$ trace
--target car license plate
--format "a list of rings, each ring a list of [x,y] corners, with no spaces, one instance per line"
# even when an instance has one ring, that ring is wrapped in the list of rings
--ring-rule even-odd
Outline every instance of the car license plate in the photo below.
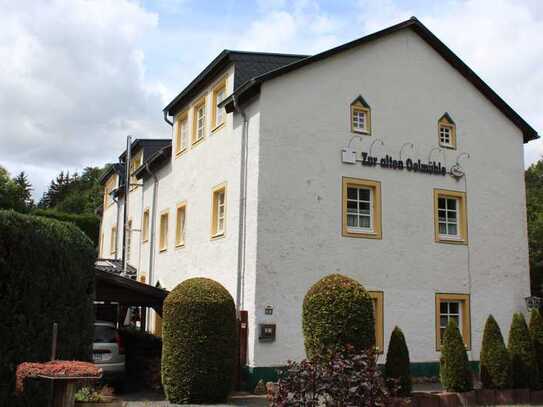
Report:
[[[103,355],[99,353],[94,353],[93,356],[93,360],[94,362],[98,362],[103,360]]]

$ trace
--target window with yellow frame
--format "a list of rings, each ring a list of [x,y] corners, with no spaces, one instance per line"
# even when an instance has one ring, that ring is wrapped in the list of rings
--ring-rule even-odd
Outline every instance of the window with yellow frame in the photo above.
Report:
[[[188,115],[186,111],[177,115],[176,121],[175,136],[175,147],[176,155],[180,154],[186,150],[188,146],[189,131],[188,122]]]
[[[192,143],[195,144],[199,142],[204,139],[206,131],[206,122],[207,118],[206,109],[206,100],[204,96],[196,102],[193,107],[192,128]]]
[[[149,213],[149,208],[145,208],[143,215],[142,224],[142,238],[143,242],[147,242],[149,239],[149,220],[150,222]]]
[[[176,214],[176,240],[175,238],[176,247],[180,247],[184,246],[185,242],[185,233],[186,211],[186,204],[187,203],[183,202],[177,205]]]
[[[465,192],[448,190],[434,189],[434,219],[435,241],[440,243],[463,244],[467,244],[468,238],[467,231],[466,196]]]
[[[226,113],[224,107],[220,108],[218,105],[225,99],[226,95],[226,77],[216,85],[213,90],[212,95],[212,129],[214,130],[222,126],[225,121],[225,117]]]
[[[168,232],[169,214],[168,210],[166,210],[161,213],[160,217],[159,228],[159,248],[160,252],[166,251],[168,247]]]
[[[369,105],[360,94],[350,105],[350,122],[351,132],[368,135],[372,134],[371,133],[371,110]]]
[[[456,127],[455,123],[448,113],[444,113],[442,117],[438,121],[438,132],[439,146],[450,149],[456,149],[457,140],[456,133]]]
[[[221,184],[212,189],[212,193],[211,236],[213,238],[224,236],[226,227],[226,184]]]
[[[371,180],[343,177],[342,182],[342,236],[378,239],[382,239],[381,216],[381,187],[380,182]]]
[[[111,193],[115,188],[117,183],[117,175],[113,174],[107,181],[105,184],[104,191],[104,208],[108,208],[114,201],[113,197]]]
[[[384,293],[381,291],[368,291],[369,294],[372,300],[373,306],[375,325],[375,342],[376,348],[378,353],[384,353]]]
[[[143,151],[140,150],[140,151],[133,156],[130,161],[130,192],[138,187],[138,182],[137,178],[132,174],[142,165],[143,161]]]
[[[440,351],[445,330],[450,320],[455,320],[460,331],[467,350],[471,350],[471,325],[470,302],[470,294],[436,293],[435,298],[436,350]]]
[[[110,254],[112,255],[116,254],[117,233],[117,231],[116,226],[113,226],[111,229],[110,242]]]

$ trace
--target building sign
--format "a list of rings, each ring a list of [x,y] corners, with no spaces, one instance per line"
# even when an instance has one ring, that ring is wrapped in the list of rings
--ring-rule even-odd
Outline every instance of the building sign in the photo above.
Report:
[[[388,154],[381,158],[373,156],[366,152],[358,153],[352,149],[348,148],[344,148],[342,151],[342,163],[355,164],[358,162],[363,166],[368,167],[374,167],[379,166],[382,168],[394,170],[405,170],[409,172],[445,176],[448,172],[446,167],[437,161],[430,161],[424,162],[419,159],[415,160],[408,157],[406,160],[394,159]]]

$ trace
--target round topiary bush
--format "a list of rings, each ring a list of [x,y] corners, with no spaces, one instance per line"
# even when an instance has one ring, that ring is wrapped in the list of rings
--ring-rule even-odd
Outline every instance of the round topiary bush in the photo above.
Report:
[[[362,285],[353,279],[341,275],[335,274],[323,278],[311,287],[304,298],[303,309],[303,329],[306,354],[309,359],[327,352],[333,352],[339,346],[350,344],[356,349],[363,350],[371,348],[375,343],[375,331],[372,299]]]
[[[499,327],[493,316],[491,314],[486,321],[482,342],[480,357],[480,377],[483,389],[508,389],[511,385],[511,362],[508,350],[505,345],[503,337]]]
[[[167,399],[173,403],[207,403],[222,402],[226,400],[231,389],[234,372],[237,344],[237,328],[234,302],[228,291],[221,284],[206,278],[192,278],[181,283],[167,296],[163,308],[162,382]]]
[[[445,390],[453,392],[466,392],[473,389],[472,377],[464,342],[461,335],[455,320],[450,319],[444,334],[443,343],[441,348],[440,373],[441,384]]]
[[[533,342],[539,374],[539,381],[537,385],[537,389],[543,389],[543,319],[539,310],[535,309],[531,311],[530,317],[529,328],[531,337]]]
[[[406,397],[411,393],[412,388],[412,384],[410,372],[410,362],[409,353],[404,335],[400,328],[396,326],[392,332],[387,353],[385,367],[385,377],[390,389],[395,389],[394,393],[399,396]]]
[[[514,313],[509,335],[508,348],[511,357],[512,369],[512,380],[513,388],[536,388],[538,383],[538,374],[537,363],[533,343],[523,314],[519,313]]]

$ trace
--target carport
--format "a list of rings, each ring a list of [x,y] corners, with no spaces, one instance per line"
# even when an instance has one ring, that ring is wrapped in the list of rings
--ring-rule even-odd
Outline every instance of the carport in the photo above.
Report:
[[[107,268],[103,261],[95,265],[95,302],[98,304],[113,304],[118,305],[117,310],[116,322],[122,324],[128,307],[152,308],[158,315],[162,316],[162,310],[163,302],[169,292],[167,290],[140,282],[135,279],[135,275],[122,275],[115,266],[118,266],[109,260]],[[142,320],[141,328],[144,329],[145,321]],[[146,313],[142,312],[143,317]]]

